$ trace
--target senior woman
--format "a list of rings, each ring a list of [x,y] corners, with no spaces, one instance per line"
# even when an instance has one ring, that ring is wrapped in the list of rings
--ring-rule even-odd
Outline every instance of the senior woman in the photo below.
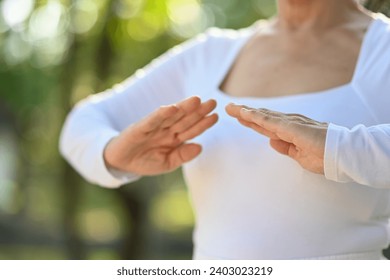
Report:
[[[291,159],[273,152],[265,138],[239,124],[225,113],[225,106],[231,102],[241,103],[253,107],[266,107],[274,110],[295,112],[322,121],[348,126],[359,124],[371,125],[389,121],[389,115],[382,105],[389,102],[388,85],[379,85],[389,68],[389,53],[384,54],[390,43],[390,28],[386,18],[368,13],[353,0],[279,0],[277,17],[238,31],[213,29],[172,50],[117,88],[85,100],[72,111],[63,128],[60,144],[61,152],[85,178],[102,186],[117,187],[145,175],[161,174],[182,166],[191,197],[196,219],[194,238],[194,259],[382,259],[381,250],[389,244],[390,190],[369,188],[356,183],[341,184],[304,170]]]

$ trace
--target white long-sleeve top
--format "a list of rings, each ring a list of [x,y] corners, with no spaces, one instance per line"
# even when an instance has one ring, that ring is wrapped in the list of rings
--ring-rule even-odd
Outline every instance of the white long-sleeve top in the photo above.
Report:
[[[350,83],[323,91],[276,98],[230,97],[219,89],[221,84],[243,46],[254,32],[254,27],[238,31],[214,29],[170,51],[121,85],[105,93],[92,96],[81,103],[69,114],[61,135],[60,148],[63,155],[87,180],[108,187],[115,187],[138,178],[135,173],[117,177],[104,166],[103,150],[108,141],[129,125],[139,120],[160,106],[177,102],[189,96],[198,95],[203,99],[214,98],[218,103],[216,110],[220,117],[218,124],[193,140],[203,145],[203,151],[197,158],[183,166],[184,177],[188,186],[196,219],[194,237],[194,259],[337,259],[380,258],[381,250],[389,245],[390,237],[390,186],[379,184],[365,186],[355,182],[339,183],[304,170],[294,161],[277,153],[270,147],[266,138],[242,126],[226,114],[224,108],[228,103],[233,102],[285,112],[299,113],[320,121],[327,122],[350,129],[360,124],[368,127],[390,122],[390,51],[390,25],[384,17],[378,17],[371,24],[364,39],[354,74]],[[365,168],[354,166],[345,167],[350,161],[341,159],[347,150],[333,148],[344,141],[345,137],[331,137],[332,133],[327,140],[327,160],[327,167],[335,162],[338,167],[334,170],[327,168],[328,177],[344,180],[346,175],[352,179],[355,172],[367,172]]]
[[[363,125],[359,125],[351,129],[331,124],[330,123],[327,135],[327,139],[325,149],[325,175],[328,179],[340,182],[349,182],[354,181],[364,185],[390,189],[390,124],[384,124],[367,127]]]

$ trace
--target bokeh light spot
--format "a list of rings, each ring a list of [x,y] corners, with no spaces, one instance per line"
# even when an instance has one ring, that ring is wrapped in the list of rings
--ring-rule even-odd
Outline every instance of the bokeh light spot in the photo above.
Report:
[[[71,25],[71,31],[78,34],[82,34],[87,32],[91,30],[97,21],[99,13],[97,4],[91,0],[80,0],[72,7],[73,19]]]
[[[24,22],[28,17],[32,11],[35,1],[33,0],[3,0],[1,4],[0,2],[1,8],[1,12],[5,22],[8,26],[12,28]]]
[[[188,195],[186,191],[182,190],[176,190],[174,191],[166,192],[157,198],[153,204],[151,211],[151,218],[154,224],[159,228],[164,231],[171,232],[176,232],[181,230],[190,229],[194,222],[193,212],[188,200]]]
[[[117,2],[114,8],[116,15],[120,18],[124,19],[128,19],[138,15],[141,11],[144,3],[144,0],[122,0]]]
[[[171,30],[174,35],[183,38],[190,38],[203,31],[209,26],[213,24],[214,19],[208,16],[212,13],[207,13],[208,9],[207,7],[202,5],[196,0],[170,0],[167,2],[168,8],[168,15],[170,19],[171,23]]]
[[[87,211],[81,214],[80,226],[82,233],[86,239],[91,239],[97,242],[104,243],[113,241],[120,237],[120,225],[118,220],[116,216],[111,212],[105,209],[101,208],[94,208]]]
[[[64,13],[64,7],[57,1],[52,0],[45,5],[35,10],[31,17],[29,27],[29,33],[33,41],[54,37],[60,32],[64,30],[59,30],[61,26],[61,17]]]
[[[9,65],[16,65],[23,62],[24,61],[29,58],[32,52],[32,48],[30,44],[25,40],[23,38],[20,33],[13,32],[8,36],[7,40],[5,40],[3,52],[5,53],[4,58],[5,62]]]
[[[138,17],[133,19],[128,22],[127,29],[129,34],[134,40],[141,41],[145,41],[150,40],[154,38],[160,34],[163,30],[163,26],[161,22],[152,14],[144,11],[142,17]]]

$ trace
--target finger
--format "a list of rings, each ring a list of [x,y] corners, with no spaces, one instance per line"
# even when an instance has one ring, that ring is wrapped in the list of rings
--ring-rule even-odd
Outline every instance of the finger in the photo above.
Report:
[[[160,126],[161,128],[165,129],[170,127],[179,120],[183,118],[185,115],[185,111],[181,109],[178,106],[178,111],[171,117],[165,120]]]
[[[210,112],[214,110],[216,106],[216,101],[212,99],[206,102],[202,103],[200,107],[196,110],[183,117],[182,119],[178,121],[173,125],[172,125],[170,129],[174,132],[177,133],[181,133],[187,130],[192,127],[197,123],[207,116]]]
[[[299,151],[297,147],[294,145],[292,143],[289,147],[288,154],[289,157],[299,162],[300,162],[298,157],[299,153]]]
[[[236,119],[242,120],[248,123],[254,123],[260,126],[265,128],[269,131],[275,132],[276,124],[280,125],[280,116],[284,114],[280,113],[266,109],[255,109],[247,106],[232,104],[232,103],[228,105],[227,104],[226,109],[227,113],[233,117],[238,118]],[[273,124],[273,126],[269,125]]]
[[[253,129],[258,132],[270,138],[275,138],[279,139],[274,132],[270,131],[259,125],[253,122],[242,119],[241,114],[241,110],[244,109],[252,111],[250,110],[256,110],[252,108],[244,105],[238,105],[231,103],[225,107],[227,113],[233,117],[236,117],[241,124],[248,127]]]
[[[288,114],[276,111],[271,110],[266,108],[257,108],[259,109],[254,109],[257,111],[261,113],[266,114],[270,116],[282,118],[286,118],[288,115]]]
[[[198,144],[188,143],[189,144],[184,144],[178,147],[177,149],[173,150],[169,157],[170,166],[174,169],[180,167],[182,164],[191,160],[198,156],[201,152],[202,151],[202,147]]]
[[[192,96],[176,104],[176,106],[185,111],[186,112],[191,112],[201,105],[201,101],[200,97],[196,96]]]
[[[292,144],[279,139],[271,139],[270,142],[271,147],[281,154],[288,155],[290,147]]]
[[[162,106],[152,113],[137,123],[133,125],[134,132],[139,132],[145,134],[149,133],[159,127],[163,122],[171,117],[177,113],[178,109],[175,105],[169,105],[167,106]]]
[[[299,114],[291,113],[293,114],[287,114],[284,116],[290,120],[290,121],[304,124],[308,124],[315,125],[320,123],[303,115]]]
[[[238,105],[233,103],[229,103],[225,108],[226,112],[231,116],[236,118],[240,118],[240,110],[244,108],[249,110],[253,109],[253,108],[243,105]]]
[[[164,121],[164,122],[161,126],[162,128],[166,128],[171,126],[175,123],[181,119],[186,115],[198,109],[201,105],[201,101],[199,97],[197,96],[193,96],[191,97],[186,99],[174,105],[179,109],[175,115],[168,119]]]
[[[254,123],[245,121],[241,119],[237,119],[239,123],[247,127],[252,128],[254,127],[251,127],[255,125]]]
[[[217,114],[213,114],[204,118],[200,121],[187,130],[183,132],[178,135],[178,139],[183,142],[184,142],[193,138],[201,134],[208,129],[214,125],[218,120],[218,116]]]
[[[299,152],[297,148],[294,144],[286,142],[282,140],[271,139],[270,142],[271,147],[281,154],[288,156],[293,159],[299,162],[299,160],[298,156]]]
[[[288,120],[284,118],[279,117],[280,113],[277,113],[277,115],[272,115],[262,109],[256,110],[248,110],[243,107],[240,112],[242,119],[248,122],[252,122],[261,127],[275,134],[279,138],[285,141],[292,143],[294,139],[296,131],[298,128],[297,124]]]
[[[241,119],[238,119],[239,122],[243,125],[250,128],[263,135],[269,138],[274,139],[279,139],[279,137],[274,133],[252,122],[248,122]]]
[[[274,131],[276,127],[280,126],[282,118],[273,114],[267,110],[261,109],[250,109],[242,108],[239,113],[241,118],[246,121],[255,123],[268,129]]]
[[[246,126],[250,127],[259,132],[273,139],[279,139],[283,140],[287,142],[293,143],[297,133],[301,127],[302,121],[294,121],[289,119],[288,115],[280,112],[269,110],[264,108],[260,109],[255,109],[245,106],[231,104],[227,106],[227,110],[232,116],[236,116],[239,120],[248,123],[253,123],[254,125],[247,124]]]

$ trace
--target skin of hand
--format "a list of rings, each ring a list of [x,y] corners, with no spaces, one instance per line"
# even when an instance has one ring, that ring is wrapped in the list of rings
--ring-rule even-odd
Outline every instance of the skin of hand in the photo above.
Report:
[[[187,141],[201,134],[216,123],[218,119],[217,114],[209,114],[216,108],[216,101],[211,99],[203,103],[199,97],[193,96],[178,103],[166,106],[162,106],[155,111],[138,122],[131,125],[108,143],[104,151],[104,159],[107,167],[140,175],[155,175],[173,171],[179,167],[184,163],[193,159],[201,153],[201,146],[194,143],[187,143]]]
[[[241,105],[229,104],[226,108],[227,113],[238,120],[243,125],[249,127],[270,139],[270,146],[280,153],[288,156],[295,160],[304,168],[312,172],[320,174],[324,174],[324,154],[326,137],[328,124],[316,121],[302,115],[296,114],[286,114],[265,109],[256,109]]]

